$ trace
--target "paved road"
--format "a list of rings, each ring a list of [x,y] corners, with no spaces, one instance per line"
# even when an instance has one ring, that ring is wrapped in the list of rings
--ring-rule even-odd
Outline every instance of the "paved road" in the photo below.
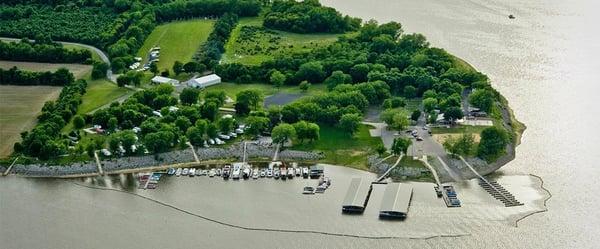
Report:
[[[79,43],[57,41],[56,41],[54,41],[65,45],[74,45],[83,47],[91,50],[95,52],[100,58],[103,62],[109,65],[109,68],[106,73],[107,78],[111,80],[112,82],[116,83],[116,81],[117,75],[113,75],[112,71],[110,68],[110,61],[108,56],[101,50],[93,46]],[[9,41],[21,41],[22,39],[4,37],[0,37],[0,40]],[[31,42],[35,41],[30,39]]]

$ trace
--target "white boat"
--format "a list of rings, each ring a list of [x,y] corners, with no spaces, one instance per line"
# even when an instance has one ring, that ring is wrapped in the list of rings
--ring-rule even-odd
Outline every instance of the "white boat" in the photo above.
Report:
[[[195,176],[196,172],[196,169],[195,168],[191,168],[189,171],[189,176],[191,177]]]
[[[216,176],[221,176],[222,172],[222,170],[220,169],[216,169]]]
[[[202,170],[201,174],[204,175],[208,175],[208,170]]]
[[[175,171],[175,175],[179,177],[181,175],[182,171],[182,169],[181,168],[177,168],[176,173]]]
[[[280,173],[279,169],[275,169],[273,173],[273,177],[276,179],[279,179],[280,175]]]
[[[196,172],[196,176],[201,176],[202,173],[201,170],[197,169]]]
[[[269,163],[268,168],[271,169],[277,169],[279,168],[284,164],[280,161],[273,161]]]
[[[251,169],[248,167],[244,167],[244,169],[242,171],[242,177],[245,179],[247,179],[251,177]]]
[[[188,175],[189,171],[189,168],[184,168],[181,175],[185,176]]]
[[[308,167],[303,167],[302,170],[302,174],[303,178],[308,178],[309,176],[309,171]]]
[[[273,177],[273,170],[272,169],[268,169],[266,172],[266,177],[269,178]]]
[[[302,174],[302,169],[297,167],[295,169],[294,167],[295,175],[296,177],[300,177]]]
[[[214,177],[216,174],[216,170],[215,169],[211,169],[208,174],[209,177]]]
[[[282,180],[286,180],[287,178],[287,169],[283,167],[281,169],[280,167],[281,178]]]
[[[242,167],[243,163],[233,163],[233,169],[231,175],[232,179],[239,179],[241,175]]]
[[[261,178],[266,177],[266,172],[263,168],[261,171],[260,169],[260,176]]]
[[[288,168],[287,171],[287,175],[288,179],[292,179],[294,176],[294,172],[296,171],[292,168]]]
[[[230,165],[226,165],[223,167],[222,174],[222,175],[224,179],[228,179],[231,175],[231,167]]]
[[[253,171],[252,178],[254,179],[258,179],[260,175],[259,172],[259,170],[258,169],[254,169]]]

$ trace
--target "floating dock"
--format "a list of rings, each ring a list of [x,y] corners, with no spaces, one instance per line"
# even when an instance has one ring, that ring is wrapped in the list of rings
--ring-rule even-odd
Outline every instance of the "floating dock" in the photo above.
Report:
[[[362,180],[362,178],[353,178],[346,194],[342,206],[342,213],[349,213],[362,214],[367,205],[372,189],[372,185],[368,182]]]
[[[379,218],[384,219],[403,219],[407,217],[408,212],[413,192],[413,188],[408,184],[393,183],[389,183],[386,187],[380,209]]]

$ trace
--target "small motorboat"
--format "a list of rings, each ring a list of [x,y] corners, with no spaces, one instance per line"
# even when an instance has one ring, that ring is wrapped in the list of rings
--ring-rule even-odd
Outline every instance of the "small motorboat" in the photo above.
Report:
[[[202,175],[202,171],[198,169],[197,168],[195,176],[196,175],[197,176],[201,176]]]
[[[295,175],[296,177],[300,177],[302,174],[302,169],[298,167],[296,167],[295,169],[294,167]]]
[[[314,194],[314,188],[312,187],[306,186],[308,187],[304,187],[302,194]]]
[[[274,179],[279,179],[280,175],[280,171],[277,169],[276,169],[273,174]]]
[[[268,169],[267,171],[266,169],[266,177],[269,178],[273,177],[273,171],[272,169]]]
[[[260,177],[262,178],[266,177],[266,172],[263,168],[263,170],[260,170]]]
[[[259,172],[256,168],[255,170],[253,170],[252,178],[254,179],[258,179],[259,177]]]
[[[189,176],[192,177],[196,175],[196,169],[195,168],[191,168],[189,171]]]
[[[230,165],[226,165],[223,167],[222,174],[223,178],[225,179],[229,179],[230,175],[230,171],[231,171]]]
[[[215,169],[211,169],[208,174],[208,176],[212,178],[213,177],[216,175],[216,170]]]
[[[181,168],[177,168],[177,169],[175,173],[175,174],[178,178],[182,173],[182,169]]]
[[[293,168],[289,168],[287,171],[287,175],[288,179],[293,179],[295,170]]]
[[[320,185],[316,188],[315,193],[324,193],[327,188],[327,186],[325,183]]]
[[[251,169],[249,167],[245,167],[242,172],[242,175],[243,179],[247,179],[251,177]]]
[[[167,174],[170,175],[174,175],[176,171],[174,168],[169,168]]]
[[[185,176],[188,175],[190,170],[188,169],[190,168],[184,168],[181,175]]]
[[[221,176],[222,172],[222,170],[220,169],[216,169],[216,174],[215,172],[216,176]]]
[[[308,167],[303,167],[302,170],[302,177],[304,178],[308,178],[309,176],[309,171]]]
[[[509,19],[515,19],[515,16],[511,14],[507,17],[509,17]]]
[[[286,180],[287,178],[287,172],[286,168],[282,168],[284,167],[280,168],[281,180]]]

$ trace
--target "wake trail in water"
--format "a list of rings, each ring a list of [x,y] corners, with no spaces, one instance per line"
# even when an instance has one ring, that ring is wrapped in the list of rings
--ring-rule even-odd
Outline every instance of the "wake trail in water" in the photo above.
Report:
[[[544,190],[547,194],[547,196],[544,200],[543,203],[544,209],[532,212],[516,220],[515,221],[515,227],[518,227],[518,223],[522,220],[536,214],[546,212],[548,211],[547,202],[547,201],[553,197],[552,193],[546,188],[544,186],[544,182],[542,178],[541,177],[534,174],[528,174],[531,176],[536,178],[540,180],[540,188]]]
[[[229,227],[249,231],[273,232],[282,233],[294,233],[315,234],[329,236],[354,238],[380,240],[398,239],[421,240],[427,240],[437,238],[455,238],[468,236],[472,235],[470,233],[464,234],[445,234],[426,236],[419,237],[417,236],[413,237],[391,236],[371,236],[330,232],[311,230],[303,230],[281,229],[270,228],[252,227],[245,226],[229,223],[195,213],[161,201],[135,193],[117,189],[96,186],[92,186],[70,181],[72,183],[78,186],[97,190],[110,191],[132,195],[175,210],[185,214],[199,218],[210,222]]]

